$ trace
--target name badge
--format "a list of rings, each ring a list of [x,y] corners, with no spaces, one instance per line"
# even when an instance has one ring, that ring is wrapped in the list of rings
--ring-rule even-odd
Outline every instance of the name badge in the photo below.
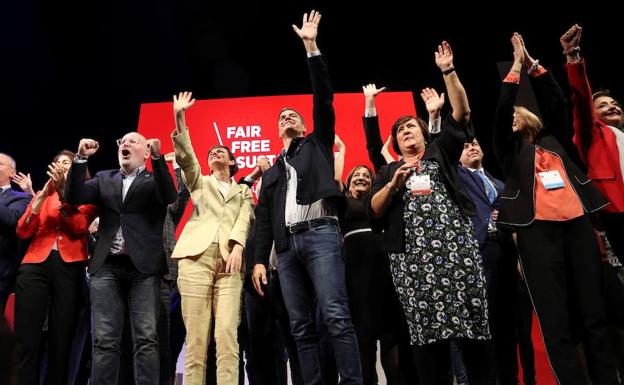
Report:
[[[406,181],[406,187],[411,191],[412,195],[417,196],[431,195],[431,188],[430,175],[413,175]]]
[[[538,172],[540,179],[546,190],[551,190],[561,188],[565,186],[565,184],[558,170],[552,170],[550,171]]]

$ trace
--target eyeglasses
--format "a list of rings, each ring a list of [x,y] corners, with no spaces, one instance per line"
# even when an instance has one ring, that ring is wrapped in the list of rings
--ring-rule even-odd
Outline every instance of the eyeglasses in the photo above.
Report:
[[[119,138],[121,139],[117,139],[116,142],[117,146],[120,147],[126,143],[128,143],[132,146],[138,145],[139,143],[140,142],[134,139],[129,139]]]

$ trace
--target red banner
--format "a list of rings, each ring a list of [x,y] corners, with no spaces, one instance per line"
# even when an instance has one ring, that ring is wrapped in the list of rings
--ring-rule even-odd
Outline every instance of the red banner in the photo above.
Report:
[[[287,96],[257,97],[205,100],[199,100],[187,111],[186,118],[194,148],[204,173],[209,173],[207,162],[207,151],[214,145],[219,143],[229,146],[236,158],[240,170],[236,177],[245,176],[253,170],[258,156],[266,156],[272,162],[282,148],[282,141],[278,138],[277,118],[281,108],[288,107],[298,111],[304,118],[309,131],[313,131],[312,106],[312,95],[291,95]],[[362,124],[362,117],[364,113],[364,98],[362,93],[335,94],[334,108],[336,115],[336,132],[346,145],[345,177],[351,167],[361,163],[369,164]],[[148,103],[141,106],[138,131],[148,138],[161,138],[164,153],[174,150],[169,138],[174,128],[172,103],[166,103]],[[395,119],[404,114],[416,114],[411,92],[388,92],[378,95],[376,102],[379,113],[382,138],[385,140]]]

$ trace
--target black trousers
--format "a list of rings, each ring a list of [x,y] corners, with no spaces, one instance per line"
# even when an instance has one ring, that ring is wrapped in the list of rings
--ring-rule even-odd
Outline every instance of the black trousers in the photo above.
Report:
[[[15,261],[11,260],[0,260],[0,313],[4,314],[5,307],[10,294],[14,291],[15,275],[17,268]]]
[[[260,297],[250,283],[245,287],[245,311],[247,319],[248,335],[248,369],[250,385],[284,385],[288,384],[287,371],[287,363],[290,358],[291,378],[293,385],[302,385],[303,383],[296,346],[294,340],[291,335],[288,317],[281,293],[277,271],[270,271],[268,275],[268,286],[263,288],[266,296]]]
[[[65,263],[58,252],[53,249],[45,262],[34,264],[22,264],[18,271],[16,286],[15,321],[15,333],[20,353],[18,372],[18,384],[23,385],[38,385],[43,342],[43,326],[48,317],[48,359],[46,384],[66,385],[67,380],[71,347],[85,274],[83,263]]]
[[[602,212],[600,215],[600,219],[604,227],[608,240],[612,247],[620,262],[624,264],[624,213],[616,213]]]
[[[449,385],[453,384],[453,380],[451,352],[451,344],[450,340],[446,340],[421,346],[413,346],[413,353],[419,380],[419,385]],[[494,385],[495,381],[491,374],[491,364],[492,362],[490,341],[480,341],[464,339],[455,340],[463,354],[463,359],[468,379],[469,385]]]
[[[516,363],[517,359],[516,346],[515,315],[517,284],[518,280],[517,263],[517,251],[510,234],[500,231],[495,237],[487,238],[480,246],[487,286],[488,310],[494,360],[491,375],[496,378],[499,385],[517,385]]]
[[[570,311],[568,304],[573,301],[578,307],[578,323],[581,327],[588,368],[593,385],[616,384],[617,382],[608,333],[606,315],[601,292],[600,258],[592,224],[588,216],[583,216],[575,219],[561,222],[535,220],[530,226],[517,228],[517,238],[520,258],[531,298],[537,314],[549,359],[558,382],[563,385],[587,384],[570,332]]]

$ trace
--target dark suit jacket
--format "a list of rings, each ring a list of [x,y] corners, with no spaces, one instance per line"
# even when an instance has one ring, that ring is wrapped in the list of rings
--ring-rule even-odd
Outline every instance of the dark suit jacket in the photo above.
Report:
[[[135,267],[143,274],[166,274],[167,268],[163,246],[163,225],[168,205],[177,199],[176,189],[163,157],[151,161],[153,172],[144,169],[134,180],[122,203],[122,175],[119,169],[98,172],[94,178],[85,182],[85,174],[87,163],[74,162],[69,172],[65,195],[67,202],[71,204],[95,204],[99,209],[100,214],[99,235],[94,247],[94,251],[89,262],[89,273],[95,274],[107,258],[115,235],[121,226],[127,252]]]
[[[182,171],[180,167],[174,170],[178,187],[177,200],[168,206],[163,229],[163,236],[164,246],[169,272],[164,278],[175,283],[178,275],[178,261],[172,260],[171,257],[176,244],[176,229],[185,211],[185,209],[190,198],[190,193],[183,180],[182,179]]]
[[[0,194],[0,297],[8,294],[13,281],[15,272],[21,260],[23,248],[19,247],[19,243],[16,234],[16,227],[19,220],[25,211],[28,204],[32,198],[32,195],[11,189]],[[3,308],[3,299],[0,298],[0,313]]]
[[[582,162],[573,142],[573,130],[569,120],[569,114],[563,92],[550,72],[530,78],[543,119],[544,127],[533,144],[525,140],[518,133],[514,133],[512,128],[514,108],[519,87],[518,84],[504,82],[501,89],[495,117],[493,137],[494,149],[506,178],[504,191],[501,195],[501,208],[497,223],[514,226],[528,226],[533,222],[535,215],[534,188],[535,178],[535,153],[538,146],[558,156],[562,162],[571,185],[578,196],[585,211],[589,213],[597,211],[606,206],[608,202],[582,170]]]
[[[481,178],[470,170],[462,166],[458,166],[458,173],[460,180],[475,206],[476,214],[470,217],[475,230],[477,239],[480,245],[484,242],[486,237],[489,219],[492,211],[497,210],[500,206],[500,195],[504,188],[504,183],[485,171],[486,175],[495,186],[498,193],[496,199],[492,204],[490,203]]]
[[[287,178],[284,158],[296,171],[298,180],[296,198],[298,204],[307,205],[322,199],[335,207],[339,214],[343,212],[345,200],[334,180],[334,163],[333,150],[335,131],[335,116],[333,108],[333,92],[326,63],[323,56],[315,56],[308,59],[308,63],[313,93],[313,115],[314,132],[304,137],[294,139],[285,155],[280,155],[275,164],[264,173],[256,211],[256,238],[255,263],[268,264],[273,240],[277,253],[289,248],[288,234],[285,224],[285,206]]]

